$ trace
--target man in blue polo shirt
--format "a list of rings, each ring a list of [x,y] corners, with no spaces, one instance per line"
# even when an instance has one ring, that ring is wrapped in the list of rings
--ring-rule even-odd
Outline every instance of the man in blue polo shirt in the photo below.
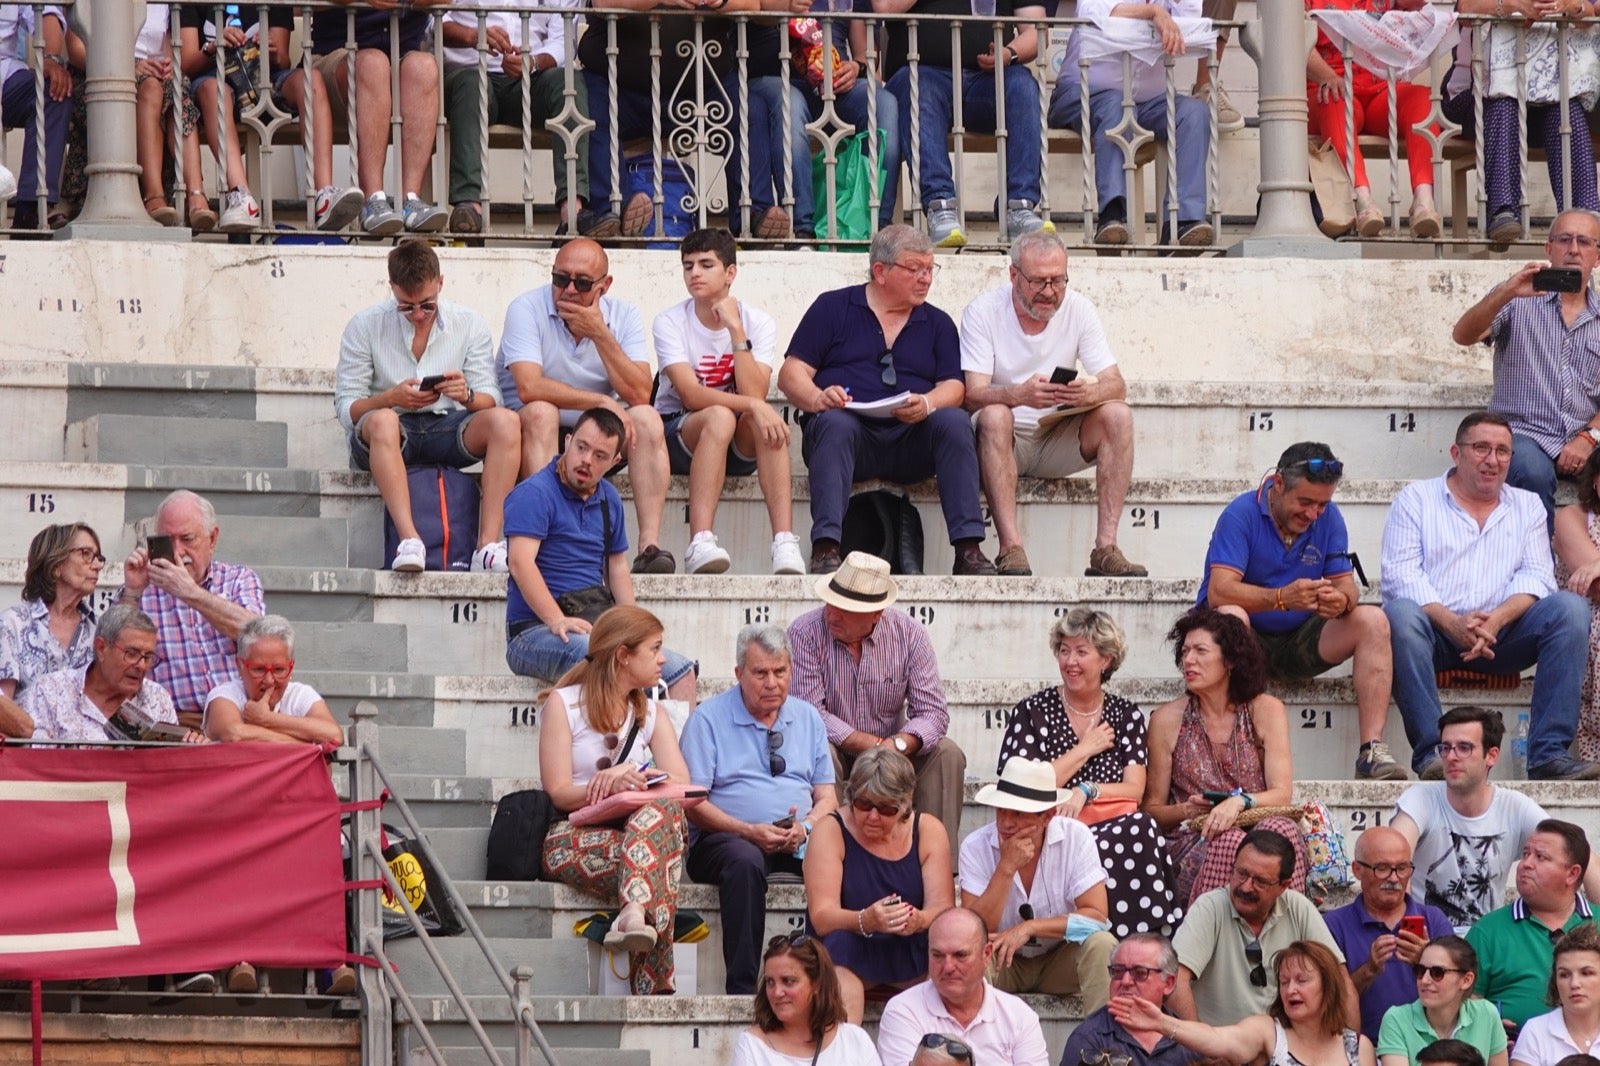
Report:
[[[1353,658],[1361,746],[1354,775],[1359,779],[1402,780],[1407,776],[1382,740],[1393,676],[1389,625],[1380,607],[1359,604],[1345,524],[1337,506],[1331,501],[1344,467],[1325,443],[1299,442],[1284,450],[1275,469],[1257,490],[1240,495],[1225,508],[1214,529],[1206,557],[1206,573],[1197,595],[1197,606],[1210,606],[1236,615],[1250,624],[1265,648],[1269,677],[1281,681],[1306,680]]]
[[[624,557],[628,547],[620,494],[604,477],[615,463],[625,433],[620,419],[607,408],[592,408],[581,415],[564,452],[519,485],[505,499],[505,519],[510,575],[507,591],[507,664],[515,674],[555,681],[587,654],[590,620],[568,615],[559,601],[570,593],[603,585],[617,604],[635,604],[630,569]],[[662,675],[670,696],[694,706],[696,663],[666,649]]]
[[[979,499],[979,476],[975,437],[963,406],[965,390],[957,330],[947,313],[925,302],[938,267],[928,238],[907,225],[891,225],[877,232],[870,246],[869,283],[823,293],[812,304],[797,327],[779,375],[779,388],[802,413],[802,453],[810,478],[812,530],[811,574],[831,573],[839,569],[842,522],[853,481],[877,478],[909,485],[936,476],[957,575],[994,575],[996,570],[980,549],[986,532]],[[887,408],[861,408],[894,400]]]
[[[790,696],[791,658],[786,631],[775,625],[745,626],[736,637],[736,686],[707,701],[688,719],[680,741],[692,782],[710,788],[708,799],[686,812],[694,829],[685,867],[696,882],[718,884],[727,994],[754,994],[762,948],[768,878],[774,871],[799,875],[805,843],[813,827],[837,807],[834,770],[821,715],[813,705]]]

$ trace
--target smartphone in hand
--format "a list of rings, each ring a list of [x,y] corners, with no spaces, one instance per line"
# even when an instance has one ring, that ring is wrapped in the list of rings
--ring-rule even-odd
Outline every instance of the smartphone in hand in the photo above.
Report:
[[[1406,932],[1421,939],[1427,940],[1426,921],[1422,915],[1407,915],[1402,917],[1400,925],[1401,931]]]
[[[421,379],[418,385],[419,391],[438,392],[440,385],[446,380],[447,375],[441,374],[436,375],[430,375]]]
[[[1583,289],[1583,280],[1581,271],[1574,268],[1564,268],[1551,267],[1539,269],[1535,272],[1532,279],[1532,286],[1535,291],[1573,293],[1580,293]]]
[[[1050,379],[1052,384],[1063,386],[1070,384],[1077,376],[1077,372],[1076,368],[1056,367],[1053,372]]]
[[[176,558],[173,539],[171,535],[153,534],[147,538],[147,553],[152,560],[161,559],[176,564]]]
[[[1213,790],[1205,790],[1201,793],[1203,798],[1214,805],[1223,801],[1231,797],[1231,793],[1225,791]]]
[[[785,830],[793,827],[797,821],[794,815],[787,815],[776,820],[772,823],[774,827]]]

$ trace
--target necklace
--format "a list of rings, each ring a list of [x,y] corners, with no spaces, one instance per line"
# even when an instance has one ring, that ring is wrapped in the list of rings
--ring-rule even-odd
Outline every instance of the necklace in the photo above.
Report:
[[[1061,697],[1063,705],[1069,714],[1077,716],[1090,723],[1099,718],[1103,710],[1104,704],[1104,695],[1091,711],[1081,711],[1074,707],[1063,690]]]

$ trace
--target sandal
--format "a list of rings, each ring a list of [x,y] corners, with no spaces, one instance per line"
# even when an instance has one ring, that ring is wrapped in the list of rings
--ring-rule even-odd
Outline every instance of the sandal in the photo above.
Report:
[[[1381,211],[1373,205],[1359,211],[1356,220],[1356,230],[1360,237],[1367,238],[1379,237],[1383,233],[1385,226],[1385,220]]]
[[[604,946],[609,949],[621,951],[631,954],[643,954],[653,949],[657,942],[657,932],[653,927],[645,926],[640,928],[623,931],[612,930],[607,932],[604,939]]]
[[[1440,236],[1442,228],[1442,219],[1437,210],[1430,208],[1414,208],[1411,213],[1410,220],[1410,231],[1413,238],[1418,239],[1436,239]]]
[[[200,189],[188,189],[187,194],[187,203],[190,227],[193,233],[204,233],[214,230],[218,221],[218,216],[211,206],[210,201]]]
[[[178,212],[167,200],[165,196],[160,194],[143,197],[143,202],[150,217],[160,225],[166,227],[174,226],[178,218]]]

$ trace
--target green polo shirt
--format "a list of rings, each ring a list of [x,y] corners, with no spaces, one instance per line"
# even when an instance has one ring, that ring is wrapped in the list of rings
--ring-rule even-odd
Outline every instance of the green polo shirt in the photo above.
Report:
[[[1520,1026],[1530,1018],[1550,1010],[1546,997],[1553,960],[1552,931],[1527,911],[1524,901],[1519,899],[1511,904],[1494,910],[1475,923],[1465,936],[1478,954],[1479,968],[1473,994],[1496,1005],[1502,1017]],[[1582,922],[1595,920],[1589,903],[1580,895],[1575,898],[1575,909],[1559,932],[1567,932]]]
[[[1415,1062],[1419,1051],[1441,1038],[1433,1031],[1420,1000],[1390,1008],[1383,1016],[1376,1050],[1378,1055],[1403,1055],[1409,1062]],[[1456,1026],[1447,1038],[1464,1041],[1480,1052],[1486,1061],[1507,1048],[1507,1037],[1498,1012],[1491,1002],[1473,998],[1462,1002]]]

